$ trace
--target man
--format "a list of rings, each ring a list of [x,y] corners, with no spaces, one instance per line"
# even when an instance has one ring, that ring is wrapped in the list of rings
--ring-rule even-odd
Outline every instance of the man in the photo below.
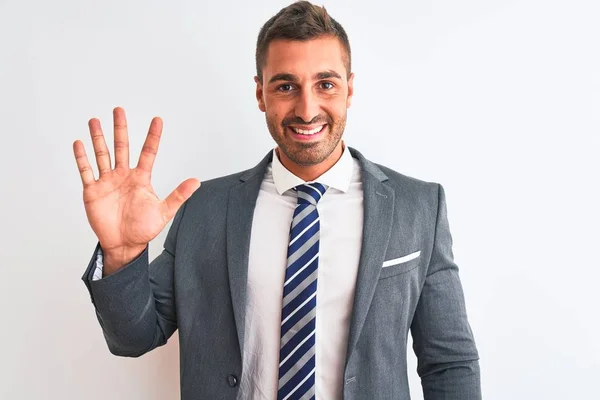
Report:
[[[84,187],[84,201],[88,219],[99,241],[84,277],[111,353],[134,358],[164,344],[176,329],[180,333],[181,399],[409,399],[406,360],[407,335],[411,330],[425,399],[481,399],[478,356],[466,314],[462,289],[452,253],[443,187],[411,178],[371,162],[341,140],[353,94],[350,45],[345,30],[320,7],[300,1],[285,8],[267,22],[260,31],[256,51],[256,98],[276,145],[254,169],[200,183],[194,179],[185,180],[163,202],[156,197],[149,180],[163,124],[159,118],[153,119],[136,168],[130,169],[125,111],[114,109],[115,167],[111,162],[98,119],[89,123],[100,176],[96,181],[80,141],[73,146]],[[162,253],[148,265],[148,245],[174,216]]]

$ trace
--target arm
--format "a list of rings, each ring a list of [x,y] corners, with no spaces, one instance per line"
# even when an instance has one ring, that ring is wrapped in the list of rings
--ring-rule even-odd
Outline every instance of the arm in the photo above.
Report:
[[[151,184],[151,175],[162,132],[162,120],[157,117],[153,118],[135,169],[130,167],[127,121],[123,108],[116,107],[113,112],[115,164],[113,169],[111,158],[99,120],[93,117],[88,123],[99,173],[98,180],[94,175],[83,144],[79,139],[73,143],[73,151],[83,186],[83,201],[88,221],[98,240],[98,246],[82,278],[89,292],[110,351],[117,355],[137,357],[166,342],[176,329],[176,320],[173,291],[173,275],[177,233],[185,208],[184,202],[200,187],[200,182],[194,178],[184,181],[163,200],[157,197]],[[166,239],[163,252],[148,266],[148,244],[162,231],[174,215],[176,217]],[[93,279],[101,244],[103,252],[103,279]]]
[[[177,212],[164,244],[164,251],[148,265],[148,247],[134,260],[116,272],[99,280],[93,279],[99,247],[99,243],[88,267],[82,278],[90,293],[91,299],[95,307],[96,315],[101,326],[109,349],[114,355],[133,357],[138,357],[159,346],[164,345],[177,328],[177,324],[173,291],[173,274],[177,232],[185,209],[185,204]]]
[[[442,186],[438,184],[438,210],[433,249],[425,281],[412,323],[411,330],[413,341],[413,347],[418,359],[417,371],[421,379],[425,400],[481,400],[481,393],[478,354],[471,329],[467,317],[464,296],[458,273],[458,268],[453,259],[451,234],[449,229],[444,191]]]

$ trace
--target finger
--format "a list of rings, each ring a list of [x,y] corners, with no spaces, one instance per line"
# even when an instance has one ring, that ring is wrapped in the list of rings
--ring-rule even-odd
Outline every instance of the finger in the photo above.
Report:
[[[76,161],[84,187],[94,183],[95,181],[94,174],[90,164],[87,157],[84,145],[79,139],[73,143],[73,149]]]
[[[158,117],[155,117],[151,122],[147,136],[140,155],[137,167],[149,173],[151,173],[158,149],[163,126],[162,120]]]
[[[183,182],[163,201],[164,209],[164,214],[168,221],[170,220],[185,201],[199,188],[201,184],[197,179],[191,178]]]
[[[120,107],[116,107],[113,111],[114,135],[115,168],[129,168],[129,145],[127,123],[126,117],[124,109]]]
[[[111,171],[111,163],[110,156],[105,140],[99,120],[94,118],[88,122],[91,137],[98,167],[100,178]]]

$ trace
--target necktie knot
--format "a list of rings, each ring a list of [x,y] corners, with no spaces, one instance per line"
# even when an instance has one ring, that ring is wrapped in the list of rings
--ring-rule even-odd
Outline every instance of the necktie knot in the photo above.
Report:
[[[295,187],[298,193],[298,204],[310,204],[316,206],[319,201],[325,193],[328,187],[317,182],[310,183],[299,185]]]

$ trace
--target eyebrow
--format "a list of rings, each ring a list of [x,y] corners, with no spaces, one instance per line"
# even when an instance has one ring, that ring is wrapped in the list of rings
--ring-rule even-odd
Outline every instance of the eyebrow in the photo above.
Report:
[[[333,78],[342,79],[340,75],[336,71],[332,70],[328,70],[328,71],[321,72],[316,74],[314,78],[315,80],[319,80]]]
[[[288,73],[280,73],[275,75],[269,80],[269,84],[274,82],[281,81],[287,81],[296,83],[299,81],[298,77],[292,74]],[[313,80],[318,80],[334,78],[341,79],[340,74],[333,70],[328,70],[317,73],[313,76]]]

